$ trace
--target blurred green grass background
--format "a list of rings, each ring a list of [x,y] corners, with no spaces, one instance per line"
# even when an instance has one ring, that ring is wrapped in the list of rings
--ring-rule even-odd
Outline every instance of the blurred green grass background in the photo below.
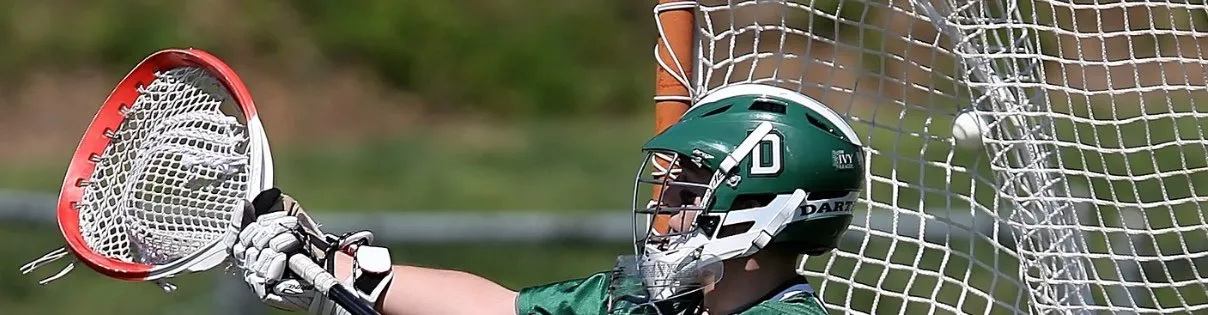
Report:
[[[0,188],[57,193],[65,166],[83,128],[113,84],[139,59],[163,47],[198,47],[214,53],[235,66],[255,96],[273,142],[279,185],[314,210],[382,211],[386,210],[485,211],[534,210],[571,212],[616,209],[627,215],[641,143],[651,134],[650,101],[654,64],[651,54],[655,36],[650,1],[627,2],[540,0],[514,1],[445,0],[439,1],[363,0],[354,5],[345,2],[308,0],[286,2],[221,0],[177,2],[142,0],[61,0],[0,2],[0,77],[0,107],[9,112],[0,121]],[[179,278],[180,291],[167,296],[151,284],[116,283],[81,266],[66,278],[41,288],[36,277],[18,275],[16,267],[60,245],[55,229],[0,222],[0,239],[21,241],[0,242],[0,312],[7,314],[213,314],[217,302],[210,289],[217,272]],[[611,267],[615,255],[630,251],[624,244],[482,244],[437,246],[391,245],[398,262],[467,270],[517,288],[584,275]],[[984,173],[989,167],[972,152],[950,153],[950,143],[900,134],[894,130],[926,130],[946,138],[951,116],[924,116],[924,109],[890,110],[869,113],[856,129],[884,154],[951,163]],[[1018,263],[981,250],[992,245],[953,239],[953,248],[970,248],[974,259],[946,256],[936,248],[920,249],[876,237],[862,253],[870,258],[909,264],[921,256],[928,266],[946,260],[944,272],[1011,301],[1017,287],[990,279],[990,268],[1013,270]],[[957,304],[962,287],[947,283],[913,282],[913,271],[861,264],[850,258],[830,267],[839,274],[859,270],[862,287],[833,286],[825,299],[869,306],[877,286],[929,297],[938,292],[944,303]],[[968,174],[949,174],[940,166],[883,159],[872,164],[874,174],[894,174],[894,180],[958,191],[974,186]],[[899,205],[950,205],[945,192],[893,188],[885,182],[872,184],[872,199]],[[1098,141],[1113,141],[1112,135],[1174,129],[1194,129],[1200,122],[1174,121],[1114,130],[1076,130]],[[853,1],[812,1],[821,13],[875,21],[873,12]],[[857,43],[879,37],[854,33],[854,27],[815,17],[817,29]],[[1208,187],[1203,177],[1137,186],[1138,198],[1154,198],[1167,186]],[[884,297],[876,302],[880,311],[906,307],[926,313],[927,303]],[[1101,171],[1140,161],[1122,157],[1076,166]],[[949,102],[925,104],[938,112],[952,112],[961,105]],[[1203,161],[1204,152],[1163,153],[1164,162],[1179,154]],[[889,61],[863,56],[868,67],[883,69]],[[975,199],[986,203],[994,194],[981,185]],[[1201,17],[1179,17],[1189,23],[1204,24]],[[1073,126],[1056,126],[1066,135],[1076,132]],[[1095,189],[1126,189],[1098,182]],[[972,313],[985,305],[963,305]]]

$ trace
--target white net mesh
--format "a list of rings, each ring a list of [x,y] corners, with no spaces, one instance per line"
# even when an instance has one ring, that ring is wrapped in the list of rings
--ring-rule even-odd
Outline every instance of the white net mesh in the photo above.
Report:
[[[77,206],[80,212],[80,232],[90,248],[101,255],[128,262],[163,264],[197,252],[231,229],[236,211],[240,211],[249,183],[247,170],[248,134],[231,98],[222,86],[204,70],[196,68],[177,68],[157,73],[155,80],[140,88],[137,101],[124,111],[125,121],[109,135],[113,140],[100,156],[95,158],[97,165]]]
[[[807,261],[808,271],[829,309],[853,314],[1040,313],[1109,313],[1202,312],[1207,307],[1208,226],[1201,208],[1208,199],[1207,94],[1208,7],[1201,1],[1187,2],[919,0],[864,1],[844,0],[747,1],[701,1],[697,14],[699,38],[692,87],[694,99],[733,82],[765,82],[804,92],[847,116],[871,150],[869,182],[852,227],[838,251]],[[951,138],[951,120],[963,107],[972,107],[991,124],[985,152],[958,149]]]

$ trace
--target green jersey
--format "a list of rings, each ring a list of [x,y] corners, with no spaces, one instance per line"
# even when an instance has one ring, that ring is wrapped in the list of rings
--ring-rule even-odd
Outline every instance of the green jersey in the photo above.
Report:
[[[518,315],[600,315],[609,314],[609,303],[608,288],[610,281],[610,273],[597,273],[585,278],[570,280],[522,289],[517,297]],[[760,302],[735,314],[742,315],[779,315],[783,314],[806,315],[818,315],[827,314],[803,278],[798,278],[776,290]]]

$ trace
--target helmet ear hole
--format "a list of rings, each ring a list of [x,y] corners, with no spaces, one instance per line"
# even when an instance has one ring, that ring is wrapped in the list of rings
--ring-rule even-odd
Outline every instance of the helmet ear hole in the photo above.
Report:
[[[732,204],[729,208],[731,210],[735,210],[752,208],[765,206],[775,199],[776,194],[772,193],[763,193],[759,194],[744,194],[736,196]]]
[[[707,117],[722,113],[730,109],[732,105],[725,105],[701,115],[700,117]]]
[[[705,215],[704,214],[696,216],[696,221],[695,223],[699,229],[707,235],[712,235],[717,228],[720,221],[720,217],[713,215]]]
[[[745,233],[750,230],[756,222],[752,221],[743,222],[724,226],[718,231],[717,238],[725,238],[731,236],[740,234]]]

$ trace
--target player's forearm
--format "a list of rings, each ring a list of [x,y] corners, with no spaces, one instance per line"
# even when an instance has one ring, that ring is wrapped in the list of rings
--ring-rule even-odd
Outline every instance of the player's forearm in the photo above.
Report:
[[[397,265],[393,267],[394,279],[390,286],[375,305],[383,315],[443,315],[447,314],[516,315],[515,301],[517,293],[489,280],[466,272]],[[340,254],[337,259],[336,275],[340,280],[348,277],[351,258]]]

